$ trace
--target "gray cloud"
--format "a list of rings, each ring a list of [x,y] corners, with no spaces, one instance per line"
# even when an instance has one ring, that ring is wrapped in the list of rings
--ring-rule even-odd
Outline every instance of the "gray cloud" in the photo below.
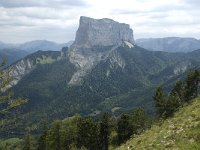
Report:
[[[87,5],[87,3],[85,1],[81,0],[37,0],[39,1],[35,0],[0,0],[0,6],[6,8],[11,8],[28,7],[57,7],[74,6],[81,6],[83,7]]]
[[[78,21],[80,16],[87,16],[97,18],[109,18],[129,24],[134,30],[135,38],[144,37],[179,36],[191,36],[200,38],[200,10],[199,12],[200,1],[194,0],[162,0],[164,1],[156,0],[104,0],[37,0],[0,0],[0,41],[9,42],[21,42],[39,39],[53,40],[59,42],[66,42],[69,40],[73,40],[78,26]]]

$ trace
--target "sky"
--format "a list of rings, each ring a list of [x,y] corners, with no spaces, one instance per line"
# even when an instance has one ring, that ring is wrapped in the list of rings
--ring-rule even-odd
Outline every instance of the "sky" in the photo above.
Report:
[[[60,43],[64,43],[75,39],[75,35],[79,24],[79,20],[80,16],[85,16],[97,19],[105,18],[109,18],[122,23],[130,24],[130,26],[133,30],[135,39],[142,38],[146,38],[175,37],[192,37],[200,39],[200,0],[0,0],[0,41],[8,43],[21,43],[33,40],[48,40]]]

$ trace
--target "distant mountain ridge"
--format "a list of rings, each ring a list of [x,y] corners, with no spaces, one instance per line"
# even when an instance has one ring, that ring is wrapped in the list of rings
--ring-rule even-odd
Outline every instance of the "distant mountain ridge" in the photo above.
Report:
[[[63,48],[61,47],[70,47],[73,42],[74,41],[70,41],[66,43],[59,44],[55,42],[44,40],[34,40],[36,41],[32,41],[21,44],[16,44],[6,43],[0,42],[0,61],[2,61],[5,57],[8,61],[7,64],[9,65],[26,56],[29,54],[36,52],[39,50],[46,51],[50,51],[48,50],[55,51],[59,51]]]
[[[47,51],[50,50],[55,51],[59,51],[63,48],[61,47],[67,47],[65,46],[70,47],[73,42],[74,41],[70,41],[66,43],[61,43],[61,44],[54,42],[46,40],[33,40],[35,41],[31,41],[20,44],[5,43],[0,41],[0,49],[14,49],[23,50],[28,52],[31,53],[35,52],[39,50]]]
[[[172,37],[167,37],[165,38],[149,38],[137,39],[136,42],[137,45],[146,49],[156,51],[176,52],[190,52],[194,50],[200,49],[200,40],[194,38],[190,38]]]

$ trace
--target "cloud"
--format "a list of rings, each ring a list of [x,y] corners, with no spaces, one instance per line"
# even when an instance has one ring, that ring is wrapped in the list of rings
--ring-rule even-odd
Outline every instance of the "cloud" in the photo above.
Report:
[[[40,1],[32,0],[0,0],[0,41],[9,42],[22,42],[37,39],[43,39],[61,42],[66,42],[74,39],[75,33],[78,27],[79,16],[86,16],[94,18],[110,18],[120,22],[129,24],[133,29],[136,38],[148,37],[177,36],[186,36],[200,38],[200,20],[199,1],[193,0],[122,0],[57,0],[38,0]]]
[[[72,6],[80,6],[82,7],[87,5],[87,3],[85,1],[81,0],[37,0],[39,1],[33,0],[1,0],[0,6],[6,8],[16,8],[21,7],[19,8],[24,7],[62,7],[69,6],[67,7]]]

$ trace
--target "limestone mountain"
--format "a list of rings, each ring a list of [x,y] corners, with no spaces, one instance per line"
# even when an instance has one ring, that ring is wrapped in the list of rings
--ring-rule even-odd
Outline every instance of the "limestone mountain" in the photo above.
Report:
[[[23,115],[17,120],[22,120],[17,124],[13,120],[13,134],[22,133],[23,129],[15,130],[15,125],[19,126],[20,123],[25,122],[22,127],[33,125],[33,130],[37,129],[42,119],[53,120],[56,118],[64,118],[79,113],[83,115],[98,115],[100,112],[107,111],[117,115],[122,112],[127,111],[136,107],[144,107],[152,115],[154,111],[154,107],[152,97],[155,87],[159,84],[164,84],[167,90],[178,78],[182,78],[184,73],[191,68],[198,67],[200,63],[200,50],[188,53],[169,53],[165,52],[149,51],[135,45],[133,37],[133,32],[128,25],[119,23],[109,19],[100,19],[98,20],[86,17],[80,17],[80,25],[74,42],[70,48],[63,48],[63,50],[54,52],[48,51],[39,51],[26,57],[25,59],[20,60],[8,68],[8,70],[15,80],[11,86],[16,96],[25,97],[30,100],[28,104],[23,107]]]
[[[70,62],[74,64],[77,67],[78,71],[73,75],[71,80],[70,80],[69,84],[76,84],[80,83],[81,78],[102,60],[105,60],[110,54],[113,51],[118,47],[125,43],[129,44],[129,46],[133,47],[134,42],[132,29],[130,29],[129,25],[116,22],[110,19],[100,19],[98,20],[86,17],[81,17],[79,26],[78,30],[76,34],[76,37],[74,42],[70,48],[69,55]]]
[[[136,42],[137,45],[149,50],[159,51],[174,52],[190,52],[194,50],[200,49],[200,40],[198,40],[194,38],[189,38],[171,37],[167,37],[165,38],[151,38],[141,39],[137,39]]]

